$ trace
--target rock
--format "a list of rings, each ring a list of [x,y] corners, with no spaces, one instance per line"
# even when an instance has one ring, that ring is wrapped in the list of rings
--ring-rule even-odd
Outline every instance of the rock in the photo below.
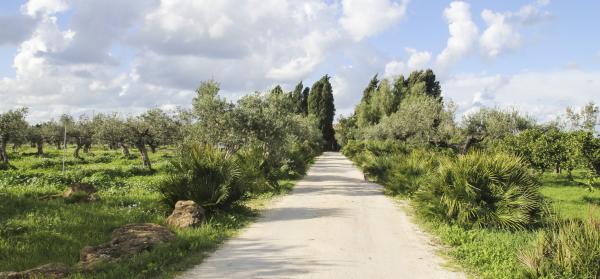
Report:
[[[96,195],[97,190],[91,185],[83,183],[74,183],[63,193],[63,197],[68,201],[73,202],[81,202],[79,201],[87,202],[99,200]]]
[[[177,202],[173,211],[171,215],[167,218],[166,223],[172,226],[180,228],[184,228],[193,227],[199,225],[203,221],[205,214],[204,209],[193,201],[189,200],[183,201],[183,200]]]
[[[83,270],[93,269],[98,264],[117,261],[140,253],[149,250],[156,245],[160,243],[164,243],[175,239],[175,235],[167,228],[156,224],[147,223],[145,224],[129,224],[116,229],[112,233],[112,238],[110,242],[105,243],[95,246],[86,246],[80,252],[80,260],[77,266]]]
[[[63,264],[57,263],[51,263],[47,264],[21,272],[0,272],[0,279],[17,279],[40,278],[63,278],[68,276],[70,270],[68,266]]]

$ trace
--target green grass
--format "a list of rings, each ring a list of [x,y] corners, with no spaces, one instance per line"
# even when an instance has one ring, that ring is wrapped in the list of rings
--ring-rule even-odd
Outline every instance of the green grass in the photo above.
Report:
[[[541,180],[542,186],[541,191],[544,196],[552,201],[554,210],[563,218],[577,218],[582,219],[586,218],[591,210],[595,217],[600,218],[600,210],[593,210],[594,207],[600,207],[600,189],[591,190],[583,184],[583,179],[579,176],[580,172],[576,172],[574,180],[570,180],[565,175],[557,175],[553,173],[547,173],[541,176]]]
[[[448,256],[452,262],[462,267],[471,277],[482,278],[521,278],[522,266],[518,259],[518,253],[528,247],[537,236],[540,230],[524,230],[511,232],[501,230],[479,229],[470,230],[443,223],[426,220],[422,217],[416,218],[426,230],[436,236],[440,243],[447,248],[442,253]],[[582,183],[581,172],[575,172],[573,181],[564,176],[551,173],[546,173],[540,177],[542,195],[550,201],[559,218],[587,218],[591,212],[596,218],[600,218],[600,209],[594,210],[593,208],[600,207],[600,190],[591,191]]]
[[[57,262],[72,265],[78,261],[80,249],[87,245],[95,245],[108,241],[112,230],[128,223],[147,222],[163,224],[170,211],[163,204],[157,190],[158,185],[165,176],[172,150],[162,150],[150,155],[155,170],[151,172],[141,167],[141,161],[138,157],[125,158],[116,150],[93,149],[94,156],[86,156],[84,160],[67,158],[65,174],[61,173],[62,164],[60,152],[52,148],[47,149],[47,158],[35,158],[32,148],[24,148],[17,154],[11,154],[14,159],[10,162],[15,169],[0,172],[0,271],[19,271],[52,262]],[[259,210],[277,193],[267,193],[252,197],[230,210],[211,214],[203,225],[197,228],[176,231],[176,240],[128,260],[113,264],[93,274],[74,274],[72,278],[170,278],[178,272],[200,262],[207,252],[213,250],[225,239],[234,235],[256,217]],[[80,180],[92,184],[97,188],[100,201],[89,203],[67,203],[59,196],[71,182]],[[282,193],[290,190],[295,182],[291,180],[281,180]]]

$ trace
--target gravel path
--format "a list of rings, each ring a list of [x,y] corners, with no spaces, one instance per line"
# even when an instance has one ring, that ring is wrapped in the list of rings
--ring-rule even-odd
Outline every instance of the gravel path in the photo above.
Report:
[[[347,159],[338,153],[328,152],[320,156],[305,178],[298,183],[291,194],[284,197],[271,206],[257,222],[247,228],[237,237],[228,241],[201,264],[185,272],[179,277],[183,279],[202,278],[407,278],[465,278],[463,274],[441,267],[444,262],[435,252],[436,248],[429,244],[429,238],[414,225],[404,211],[383,194],[380,185],[364,182],[362,173]]]

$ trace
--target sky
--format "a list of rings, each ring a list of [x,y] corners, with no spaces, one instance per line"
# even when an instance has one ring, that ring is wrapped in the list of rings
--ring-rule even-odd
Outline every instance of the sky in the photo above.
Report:
[[[0,112],[20,107],[28,107],[30,121],[44,121],[64,113],[75,115],[109,112],[136,114],[150,108],[190,107],[195,88],[204,80],[213,79],[220,82],[223,96],[232,100],[249,93],[268,90],[279,84],[290,92],[300,80],[308,86],[325,74],[331,75],[337,115],[350,115],[361,97],[362,92],[373,75],[390,78],[416,70],[432,68],[441,82],[444,99],[455,103],[459,117],[485,107],[520,110],[541,121],[551,120],[564,113],[566,107],[580,108],[590,100],[600,104],[600,36],[598,36],[600,1],[590,0],[571,1],[545,0],[506,1],[378,0],[209,0],[6,0],[0,2]]]

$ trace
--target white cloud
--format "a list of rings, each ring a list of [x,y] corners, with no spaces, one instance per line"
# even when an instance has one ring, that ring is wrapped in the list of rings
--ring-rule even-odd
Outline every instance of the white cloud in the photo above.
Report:
[[[480,44],[482,51],[487,57],[494,58],[504,51],[510,49],[515,49],[520,45],[521,39],[520,35],[507,20],[507,15],[500,13],[495,13],[489,10],[484,10],[481,15],[488,27],[483,33],[480,39]]]
[[[409,71],[407,65],[402,61],[396,60],[392,60],[385,65],[384,76],[385,77],[392,77],[407,73]]]
[[[423,51],[425,52],[419,52],[415,49],[411,48],[406,48],[406,50],[410,55],[410,56],[407,63],[409,69],[413,70],[417,70],[425,68],[429,63],[431,59],[431,53],[429,52]]]
[[[405,48],[405,51],[410,55],[406,62],[395,60],[389,61],[385,66],[384,77],[392,77],[400,75],[400,74],[407,75],[412,71],[425,69],[428,66],[431,59],[431,53],[426,51],[420,52],[413,48]]]
[[[444,98],[453,100],[459,107],[459,114],[463,114],[468,111],[472,111],[484,106],[488,107],[515,108],[532,116],[541,121],[549,121],[562,114],[567,106],[578,107],[591,100],[598,100],[598,92],[600,92],[600,72],[585,72],[577,70],[564,70],[549,72],[524,72],[510,76],[492,75],[460,75],[454,76],[442,83]]]
[[[437,70],[443,73],[447,70],[449,66],[457,61],[472,50],[474,44],[477,39],[479,31],[476,25],[471,18],[470,7],[468,3],[460,1],[453,1],[448,8],[444,9],[444,16],[448,23],[448,27],[450,35],[445,49],[437,56],[436,63]]]
[[[304,79],[308,86],[311,79],[340,67],[337,54],[349,52],[361,75],[369,76],[380,70],[383,64],[377,57],[364,55],[374,47],[364,45],[359,52],[352,50],[357,44],[339,21],[342,6],[337,2],[319,0],[297,1],[265,0],[238,1],[146,0],[132,1],[54,0],[47,1],[31,0],[21,7],[22,16],[35,18],[36,25],[29,38],[20,43],[13,65],[16,76],[0,80],[0,98],[8,100],[0,104],[0,111],[20,106],[31,107],[32,119],[38,120],[65,112],[76,113],[109,110],[140,111],[144,108],[158,106],[189,105],[195,87],[203,80],[213,78],[221,82],[224,96],[229,97],[267,88],[279,83],[287,88]],[[374,5],[392,9],[378,30],[390,24],[405,3],[387,2],[390,6]],[[346,89],[337,93],[336,104],[350,108],[354,86]],[[59,27],[57,21],[60,13],[68,10],[69,16],[66,27]],[[338,79],[338,85],[345,78],[351,86],[355,85],[358,74],[353,73]]]
[[[382,31],[397,22],[404,17],[408,1],[404,0],[400,2],[385,0],[342,0],[343,12],[340,23],[352,37],[356,42]]]
[[[66,2],[62,0],[30,0],[20,8],[26,14],[33,17],[41,15],[45,15],[52,14],[66,10],[68,6]]]
[[[516,12],[494,12],[486,9],[480,14],[487,26],[480,39],[480,45],[482,53],[485,57],[492,59],[505,52],[516,49],[522,45],[520,29],[527,26],[532,26],[543,22],[551,18],[550,12],[543,10],[543,7],[549,4],[549,0],[539,0],[533,3],[523,6]]]

